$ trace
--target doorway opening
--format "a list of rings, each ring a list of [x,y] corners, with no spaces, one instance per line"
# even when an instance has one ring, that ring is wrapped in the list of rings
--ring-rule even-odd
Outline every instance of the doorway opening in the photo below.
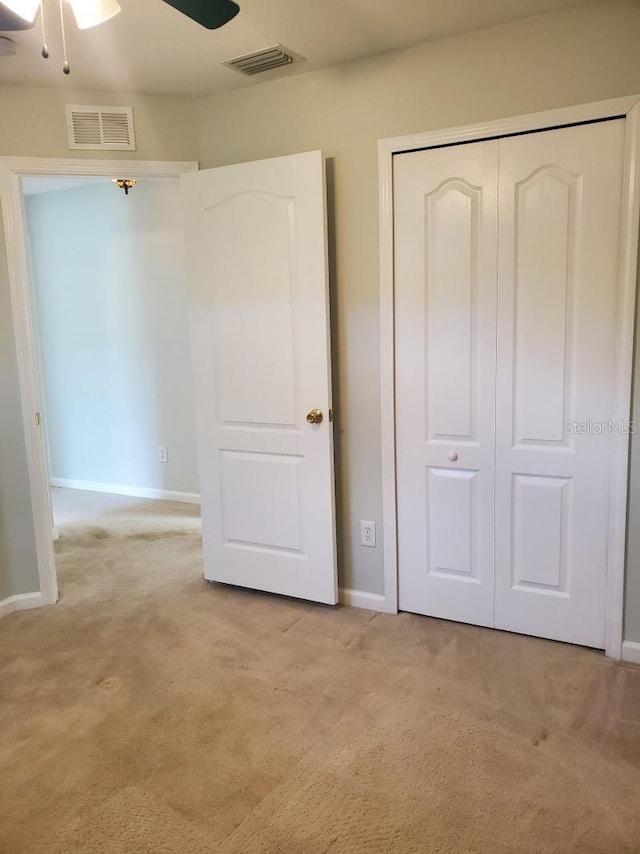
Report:
[[[48,468],[54,548],[61,596],[65,598],[67,586],[104,586],[102,581],[85,577],[107,571],[105,564],[127,568],[123,538],[168,537],[171,532],[199,535],[199,497],[192,376],[181,221],[174,201],[179,190],[178,178],[147,178],[126,195],[108,178],[26,177],[22,181],[42,397],[41,412]],[[148,498],[170,500],[173,505],[155,506]],[[92,547],[100,548],[103,559],[89,559]],[[146,572],[155,570],[147,561]]]
[[[28,160],[3,162],[3,207],[18,353],[40,581],[39,606],[57,601],[59,580],[61,596],[85,595],[88,584],[97,595],[116,595],[161,580],[191,563],[201,575],[201,543],[191,355],[180,206],[176,204],[180,173],[197,169],[197,164],[165,163],[124,163]],[[138,177],[138,185],[126,195],[111,180],[126,174]],[[189,561],[180,560],[180,552],[189,553]]]

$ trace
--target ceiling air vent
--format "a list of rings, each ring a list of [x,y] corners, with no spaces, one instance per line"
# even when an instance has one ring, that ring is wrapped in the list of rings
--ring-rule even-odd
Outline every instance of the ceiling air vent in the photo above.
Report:
[[[135,150],[135,137],[133,123],[132,107],[91,106],[81,105],[66,105],[66,117],[69,145],[70,149],[99,150],[114,150],[118,151]]]
[[[246,75],[251,76],[293,64],[298,61],[304,61],[302,57],[280,44],[255,52],[236,57],[220,63]]]

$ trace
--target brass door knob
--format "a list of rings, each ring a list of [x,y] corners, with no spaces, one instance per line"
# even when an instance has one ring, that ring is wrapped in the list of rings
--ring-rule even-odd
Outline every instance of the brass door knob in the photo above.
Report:
[[[306,419],[308,423],[313,424],[320,424],[323,420],[323,413],[318,409],[313,409],[307,414]]]

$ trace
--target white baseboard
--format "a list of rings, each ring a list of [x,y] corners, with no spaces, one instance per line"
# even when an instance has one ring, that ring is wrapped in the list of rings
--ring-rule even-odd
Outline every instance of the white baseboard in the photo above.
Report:
[[[342,604],[364,609],[386,612],[388,610],[385,599],[383,595],[345,588],[339,588],[339,600]]]
[[[194,504],[200,504],[200,494],[124,485],[51,477],[50,486],[55,487],[121,495],[141,498],[165,500]]]
[[[29,610],[42,607],[46,604],[42,595],[40,592],[32,592],[34,593],[20,594],[12,596],[0,601],[0,617],[19,611]]]
[[[624,641],[622,645],[622,652],[621,656],[622,660],[631,663],[640,664],[640,642]]]

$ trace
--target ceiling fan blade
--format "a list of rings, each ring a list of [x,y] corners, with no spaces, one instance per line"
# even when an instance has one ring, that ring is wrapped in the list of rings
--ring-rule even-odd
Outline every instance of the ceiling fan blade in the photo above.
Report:
[[[30,29],[34,26],[35,21],[30,22],[8,9],[4,4],[0,2],[0,32],[27,30]]]
[[[226,24],[238,14],[240,7],[232,0],[163,0],[169,5],[181,12],[207,29],[216,29]]]

